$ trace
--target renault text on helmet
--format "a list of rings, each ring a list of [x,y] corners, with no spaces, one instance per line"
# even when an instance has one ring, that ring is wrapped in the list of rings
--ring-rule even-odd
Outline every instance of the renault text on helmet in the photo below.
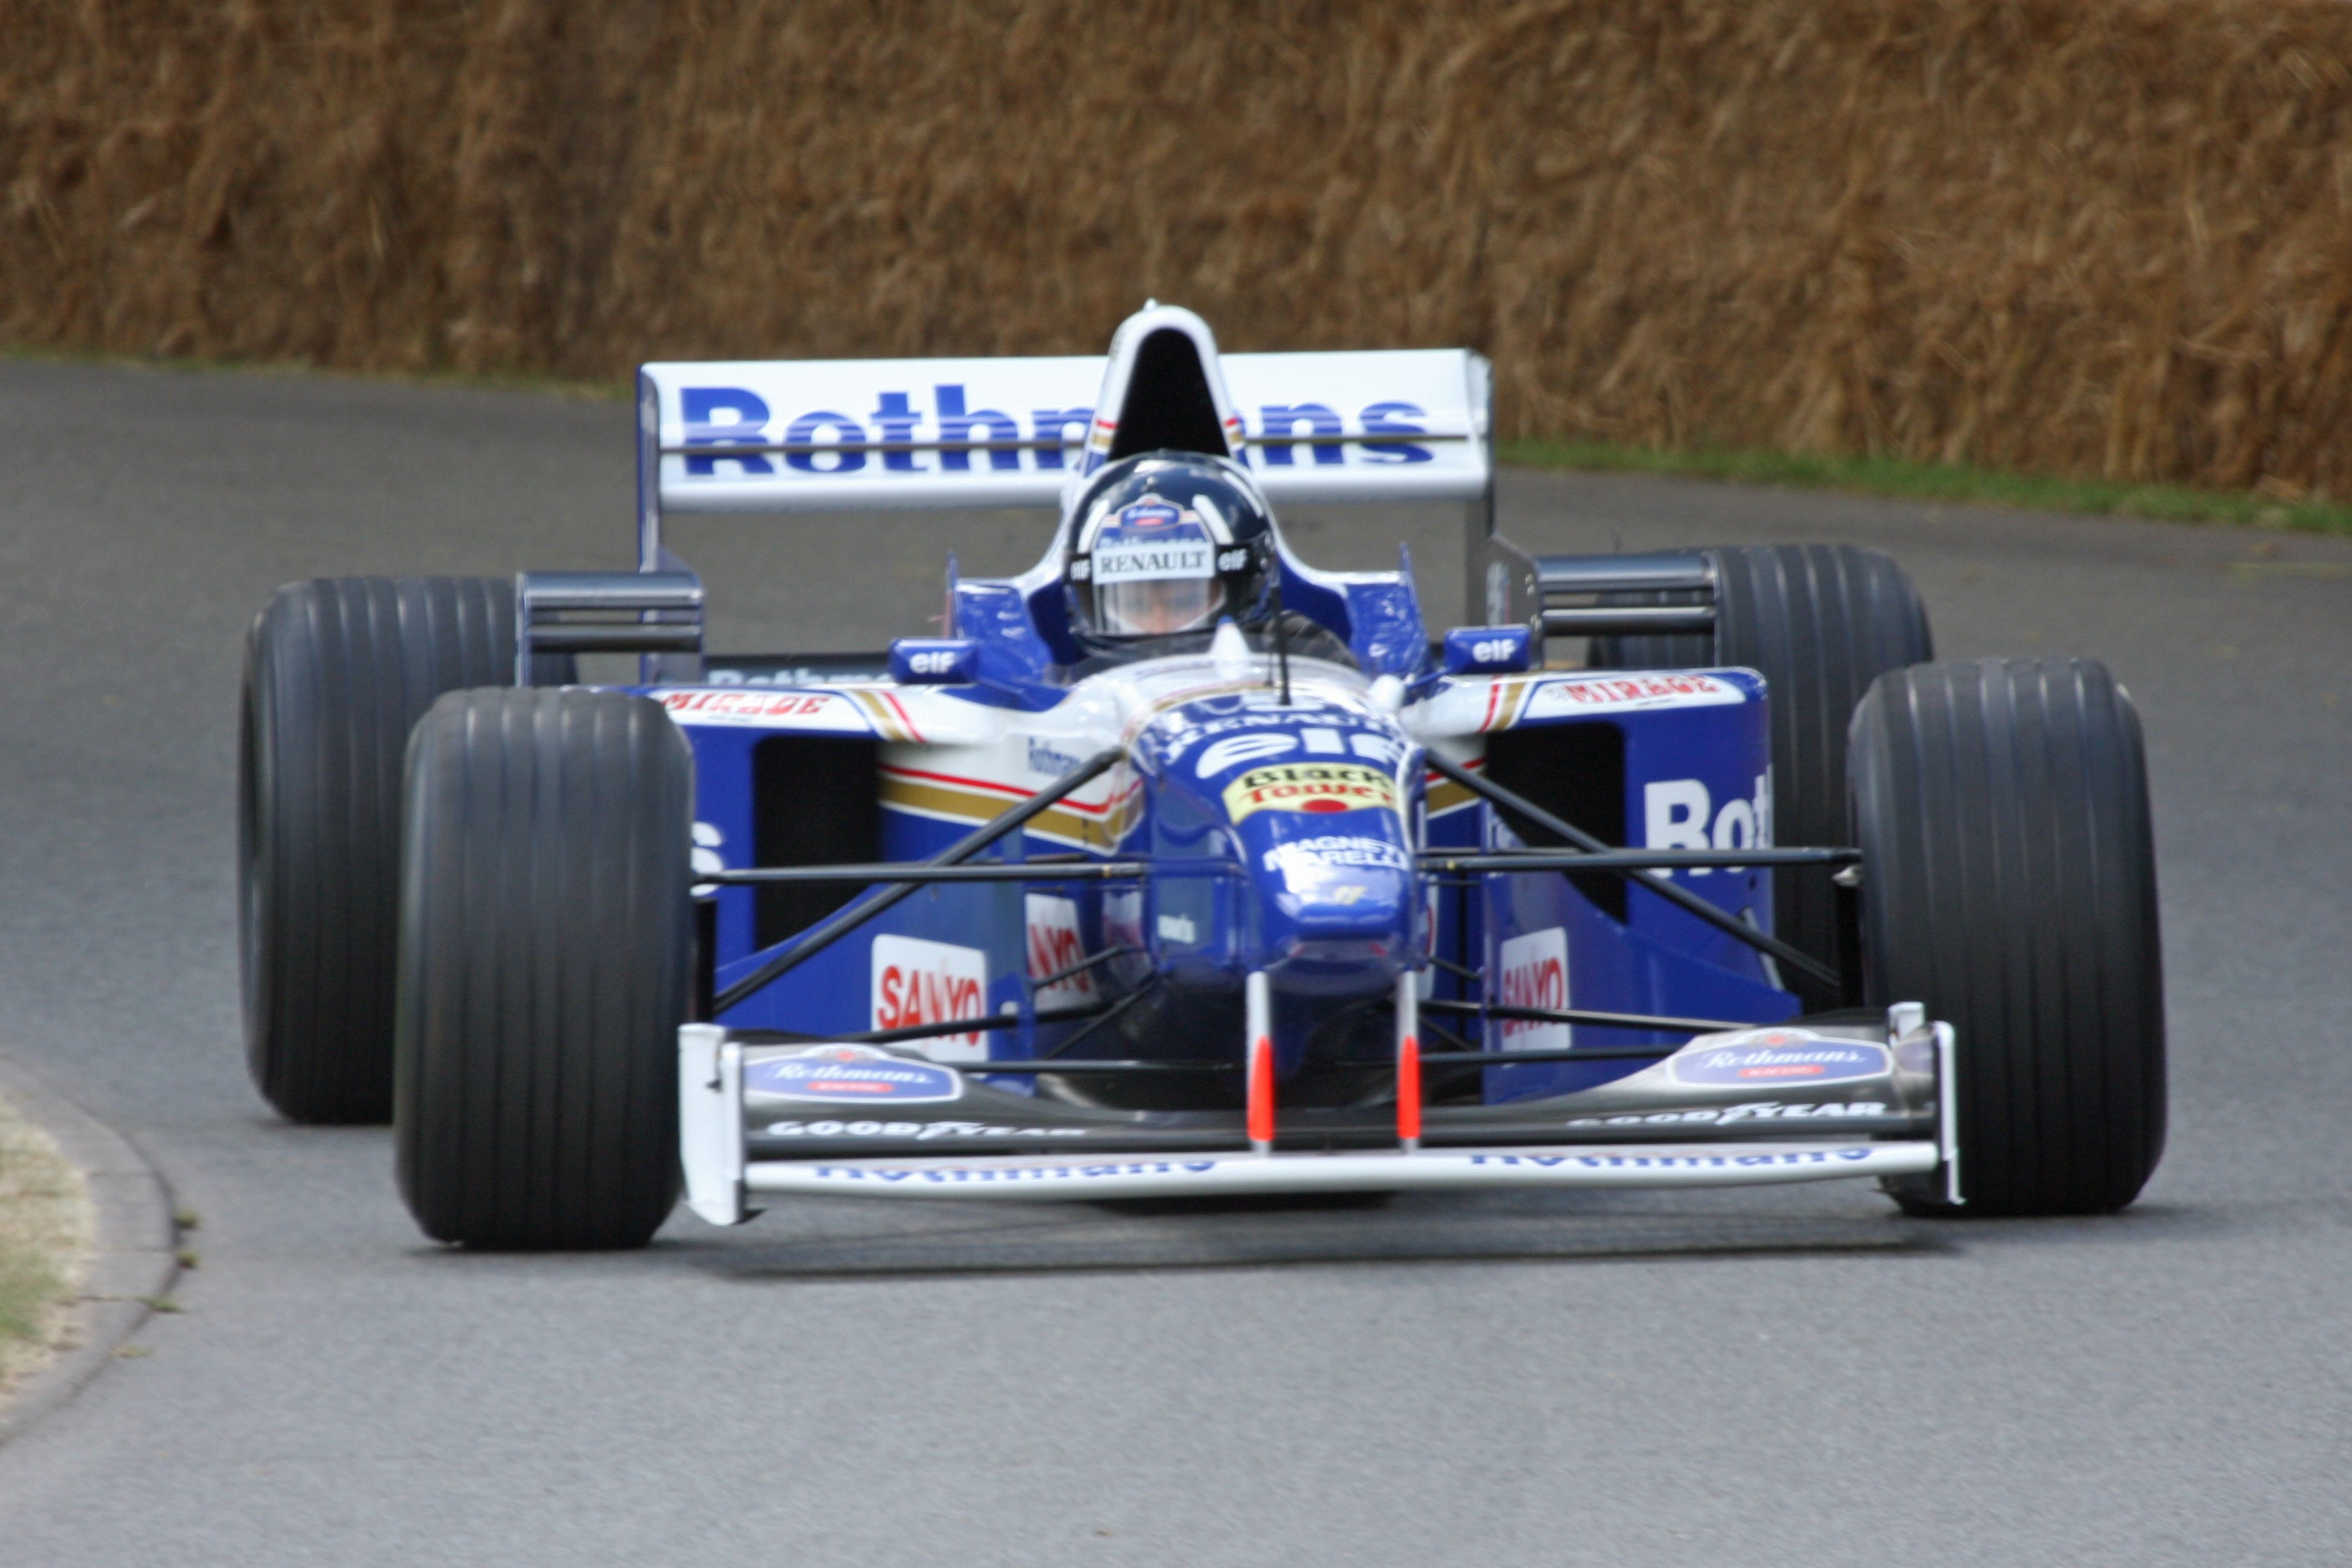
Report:
[[[1160,452],[1128,458],[1101,470],[1081,501],[1065,573],[1072,626],[1083,643],[1119,643],[1205,630],[1225,615],[1248,627],[1268,614],[1266,583],[1273,554],[1272,519],[1247,474],[1224,459],[1187,453]]]

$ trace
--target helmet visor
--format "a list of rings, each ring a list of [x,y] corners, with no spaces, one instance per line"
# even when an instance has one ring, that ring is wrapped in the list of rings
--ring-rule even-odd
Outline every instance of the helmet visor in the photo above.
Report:
[[[1097,618],[1102,632],[1117,637],[1153,637],[1190,631],[1208,626],[1224,604],[1225,584],[1214,576],[1097,583],[1095,595]]]

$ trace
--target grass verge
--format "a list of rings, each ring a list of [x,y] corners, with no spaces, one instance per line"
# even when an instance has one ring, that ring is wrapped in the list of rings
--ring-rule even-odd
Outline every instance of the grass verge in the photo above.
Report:
[[[0,1404],[18,1380],[47,1363],[53,1352],[67,1347],[70,1309],[81,1279],[91,1235],[90,1209],[82,1182],[45,1133],[0,1100]]]
[[[1532,467],[1706,479],[1799,488],[1830,489],[1901,499],[1947,501],[2026,510],[2042,510],[2352,534],[2352,506],[2318,498],[2252,491],[2221,491],[2170,485],[2063,478],[1876,456],[1825,456],[1756,448],[1656,448],[1593,442],[1517,438],[1496,444],[1500,461]]]

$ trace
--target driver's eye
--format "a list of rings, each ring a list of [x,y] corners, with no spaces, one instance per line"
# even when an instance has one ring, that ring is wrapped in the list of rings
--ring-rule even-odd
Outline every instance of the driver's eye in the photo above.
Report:
[[[1193,629],[1202,625],[1222,603],[1224,585],[1213,579],[1168,580],[1116,585],[1103,592],[1101,608],[1105,629],[1123,636],[1161,636]]]

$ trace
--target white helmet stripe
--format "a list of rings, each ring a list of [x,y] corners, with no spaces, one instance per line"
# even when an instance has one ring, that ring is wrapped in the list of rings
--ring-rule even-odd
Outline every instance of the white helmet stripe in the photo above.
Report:
[[[1232,527],[1213,497],[1203,493],[1193,498],[1192,508],[1208,525],[1213,537],[1219,545],[1232,544],[1234,538]]]

